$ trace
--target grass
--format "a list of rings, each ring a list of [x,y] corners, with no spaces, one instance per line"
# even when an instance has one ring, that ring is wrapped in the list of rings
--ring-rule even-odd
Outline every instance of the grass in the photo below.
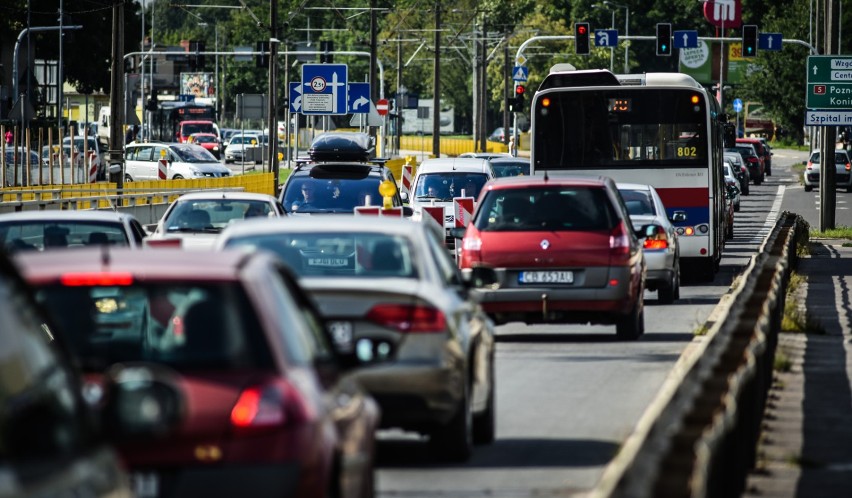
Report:
[[[696,327],[693,331],[693,335],[696,336],[706,336],[709,331],[709,329],[706,324],[701,324],[696,326]]]
[[[781,330],[787,332],[794,332],[812,334],[825,334],[825,330],[821,323],[806,310],[802,311],[797,300],[797,293],[802,284],[806,282],[805,278],[796,272],[792,272],[788,284],[784,308],[782,317]]]
[[[852,241],[852,227],[844,226],[841,226],[821,232],[815,230],[811,230],[811,237],[822,238],[839,239],[843,239]]]
[[[773,365],[774,370],[782,372],[789,372],[792,366],[792,362],[788,355],[784,351],[779,348],[776,352]]]

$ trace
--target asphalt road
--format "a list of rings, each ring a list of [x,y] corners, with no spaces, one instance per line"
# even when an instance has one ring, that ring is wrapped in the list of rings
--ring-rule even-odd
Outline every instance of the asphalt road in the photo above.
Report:
[[[508,324],[498,328],[497,371],[497,439],[494,444],[477,448],[472,459],[465,464],[450,465],[433,458],[424,441],[415,435],[391,431],[380,432],[377,485],[380,497],[440,497],[444,498],[573,496],[591,489],[656,394],[670,370],[735,277],[747,263],[773,225],[789,192],[797,189],[789,167],[806,154],[780,150],[774,155],[773,176],[742,198],[742,206],[735,218],[735,237],[726,247],[720,270],[712,284],[687,284],[682,287],[681,300],[671,305],[657,305],[655,293],[646,293],[646,334],[636,342],[616,342],[612,326],[531,326]]]

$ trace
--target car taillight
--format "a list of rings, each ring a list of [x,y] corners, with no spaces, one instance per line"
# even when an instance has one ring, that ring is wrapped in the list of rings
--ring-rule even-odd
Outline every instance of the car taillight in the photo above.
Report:
[[[180,248],[182,245],[182,239],[178,238],[154,239],[147,238],[143,240],[144,246],[148,247],[167,248],[165,247]]]
[[[90,273],[66,273],[60,277],[61,284],[65,286],[127,286],[133,284],[133,275],[129,273],[119,272],[94,272]]]
[[[269,384],[251,386],[242,391],[231,412],[230,421],[234,427],[244,429],[253,428],[257,429],[262,428],[277,427],[289,422],[294,423],[303,421],[308,418],[307,409],[303,400],[296,389],[285,382],[281,381]]]
[[[668,248],[668,239],[667,234],[663,231],[661,231],[655,235],[645,238],[643,244],[645,249],[650,250],[660,250]]]
[[[813,169],[814,165],[813,162],[809,161],[807,164],[807,169],[809,170]]]
[[[845,169],[848,173],[849,172],[851,168],[852,170],[852,165],[849,165],[851,164],[847,162],[845,165]]]
[[[759,159],[757,157],[753,157],[753,156],[748,158],[749,162],[754,163],[759,163]]]
[[[613,229],[610,235],[610,255],[628,255],[630,251],[630,241],[624,222],[622,221]]]
[[[404,333],[416,333],[443,332],[446,328],[446,318],[443,312],[433,307],[421,305],[391,304],[379,304],[370,309],[366,316],[367,320],[385,327],[391,328]]]

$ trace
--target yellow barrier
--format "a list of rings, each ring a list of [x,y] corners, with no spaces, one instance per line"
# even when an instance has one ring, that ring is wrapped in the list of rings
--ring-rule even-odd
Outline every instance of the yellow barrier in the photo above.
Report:
[[[468,139],[441,137],[440,142],[441,153],[450,156],[457,156],[463,153],[476,151],[477,147],[474,140]],[[413,150],[427,152],[432,152],[432,139],[430,135],[418,136],[409,136],[401,136],[400,149],[405,150]],[[485,152],[508,152],[507,145],[499,142],[487,141]]]

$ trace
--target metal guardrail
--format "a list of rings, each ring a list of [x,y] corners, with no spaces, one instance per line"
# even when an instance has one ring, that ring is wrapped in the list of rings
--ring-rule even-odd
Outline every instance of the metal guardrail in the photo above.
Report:
[[[741,277],[741,283],[724,296],[711,317],[712,323],[705,340],[683,355],[619,453],[605,470],[598,484],[589,496],[596,498],[695,497],[728,497],[741,495],[747,474],[755,462],[755,452],[768,391],[772,381],[774,358],[790,272],[797,262],[796,243],[800,236],[807,233],[807,224],[795,213],[784,212]]]

